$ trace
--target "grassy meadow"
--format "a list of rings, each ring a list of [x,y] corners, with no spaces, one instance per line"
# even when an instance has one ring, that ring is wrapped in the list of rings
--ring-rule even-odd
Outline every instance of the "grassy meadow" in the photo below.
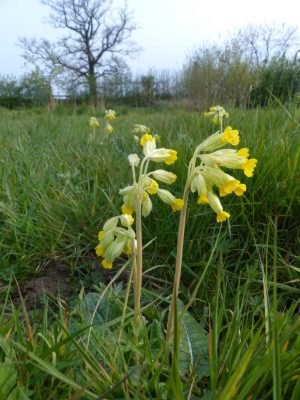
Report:
[[[182,197],[189,161],[197,144],[216,130],[209,120],[198,113],[177,108],[117,109],[118,118],[113,123],[114,131],[105,141],[103,113],[82,108],[76,110],[60,107],[52,113],[42,109],[11,111],[0,109],[0,355],[0,399],[221,399],[300,399],[300,321],[299,316],[300,266],[300,111],[294,106],[270,109],[229,110],[229,124],[240,132],[240,147],[247,147],[258,162],[253,178],[244,178],[239,170],[234,174],[248,185],[244,197],[225,196],[221,203],[231,215],[229,222],[217,225],[214,212],[207,206],[198,206],[196,195],[190,194],[185,237],[178,315],[186,309],[172,347],[177,357],[171,359],[165,348],[164,338],[173,280],[179,215],[157,199],[153,199],[153,211],[143,222],[144,264],[142,303],[145,327],[137,344],[132,335],[133,295],[130,280],[130,258],[120,258],[110,273],[102,269],[94,251],[98,232],[107,219],[120,213],[122,202],[119,190],[131,183],[131,173],[127,158],[129,153],[141,153],[141,146],[133,140],[132,124],[145,124],[161,137],[160,146],[178,150],[178,161],[167,169],[179,176],[171,191],[177,197]],[[58,283],[47,295],[42,293],[43,275]],[[87,120],[93,115],[101,122],[94,139]],[[38,285],[42,294],[41,299],[31,298]]]

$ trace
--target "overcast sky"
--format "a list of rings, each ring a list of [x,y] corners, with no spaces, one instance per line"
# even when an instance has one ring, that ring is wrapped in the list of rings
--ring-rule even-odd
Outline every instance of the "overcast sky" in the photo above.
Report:
[[[130,67],[136,72],[145,72],[151,68],[158,69],[179,69],[183,64],[186,56],[194,49],[205,42],[216,41],[234,31],[249,24],[274,23],[298,26],[300,31],[300,0],[286,0],[282,1],[268,0],[255,0],[247,1],[239,0],[215,1],[201,0],[127,0],[129,9],[133,11],[134,20],[140,28],[134,33],[133,38],[143,49],[137,58],[129,62]],[[16,46],[19,37],[45,37],[49,39],[54,38],[57,33],[53,28],[45,23],[49,8],[36,0],[0,0],[0,74],[7,74],[20,75],[25,72],[24,61],[21,56],[22,50]],[[121,0],[115,0],[115,4],[120,4]]]

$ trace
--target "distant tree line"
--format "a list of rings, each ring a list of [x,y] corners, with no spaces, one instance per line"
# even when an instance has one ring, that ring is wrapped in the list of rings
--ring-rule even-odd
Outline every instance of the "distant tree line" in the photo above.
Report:
[[[196,50],[189,58],[183,69],[183,82],[184,94],[196,108],[206,108],[213,103],[227,104],[236,107],[250,107],[259,105],[264,106],[276,98],[282,101],[289,101],[300,94],[300,63],[297,57],[300,48],[296,28],[291,27],[267,25],[249,26],[224,42],[208,46],[203,46]]]
[[[264,26],[250,26],[238,32],[227,40],[218,43],[202,46],[192,52],[180,71],[173,72],[166,70],[151,70],[141,76],[134,76],[125,64],[116,70],[97,78],[92,95],[90,82],[85,76],[80,78],[77,73],[65,69],[60,66],[42,69],[38,68],[18,79],[10,76],[0,76],[0,105],[8,108],[25,107],[48,104],[56,95],[58,88],[64,95],[60,97],[61,101],[74,104],[91,103],[100,106],[122,104],[135,107],[154,106],[160,102],[177,102],[193,109],[202,110],[216,103],[224,104],[234,107],[244,107],[265,106],[274,100],[284,102],[300,99],[300,63],[297,30],[292,27],[262,25]]]
[[[48,104],[51,98],[51,88],[49,82],[39,70],[35,70],[19,78],[12,76],[0,76],[0,107],[5,107],[11,109],[28,107],[45,105]]]

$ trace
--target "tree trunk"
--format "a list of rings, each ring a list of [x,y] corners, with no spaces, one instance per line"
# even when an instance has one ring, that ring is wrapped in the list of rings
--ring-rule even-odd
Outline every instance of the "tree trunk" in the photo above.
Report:
[[[95,107],[96,108],[98,104],[97,87],[97,80],[93,70],[91,71],[88,77],[89,95],[91,105]]]

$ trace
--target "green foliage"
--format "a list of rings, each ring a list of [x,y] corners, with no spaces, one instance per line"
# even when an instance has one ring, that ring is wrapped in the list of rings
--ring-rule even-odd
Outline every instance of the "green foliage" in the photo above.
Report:
[[[181,331],[179,349],[179,369],[182,374],[188,374],[191,372],[196,375],[198,379],[209,376],[210,374],[210,365],[208,355],[208,336],[203,325],[196,321],[192,315],[188,312],[184,312],[184,305],[179,301],[178,308],[179,316],[183,311],[183,316],[180,322]]]
[[[258,82],[257,86],[251,91],[250,98],[250,102],[252,106],[265,106],[274,102],[274,97],[282,102],[293,101],[296,95],[298,95],[300,91],[300,62],[297,60],[289,60],[285,58],[278,60],[274,60],[267,66],[261,69],[259,73]]]
[[[12,109],[42,105],[47,105],[51,97],[51,89],[47,80],[38,69],[37,69],[19,79],[11,76],[4,76],[0,77],[0,106]]]
[[[248,103],[249,89],[252,82],[254,74],[248,61],[244,56],[243,50],[238,41],[233,40],[222,47],[218,46],[204,47],[195,52],[190,58],[184,69],[183,80],[184,91],[187,97],[191,99],[194,105],[199,109],[207,109],[213,104],[228,104],[233,107],[245,107]]]
[[[57,113],[0,110],[0,214],[1,303],[0,316],[0,354],[2,366],[0,377],[6,383],[0,388],[6,396],[16,392],[20,399],[87,399],[106,398],[166,399],[169,393],[181,391],[183,398],[208,399],[271,399],[277,383],[282,398],[298,400],[300,391],[299,379],[300,351],[299,320],[299,197],[300,190],[299,181],[299,109],[292,107],[279,109],[231,110],[230,126],[240,129],[241,147],[250,147],[252,156],[258,159],[257,171],[252,179],[239,178],[247,183],[247,192],[243,198],[224,198],[223,203],[231,215],[229,224],[216,227],[215,217],[208,207],[197,206],[195,197],[191,194],[185,239],[183,272],[180,293],[181,303],[189,307],[183,317],[180,330],[176,331],[181,337],[177,370],[172,370],[165,346],[165,326],[173,273],[178,215],[171,213],[169,207],[153,198],[154,208],[150,219],[143,219],[145,266],[142,305],[145,318],[137,344],[132,336],[132,288],[127,286],[130,261],[121,258],[109,278],[99,271],[99,262],[94,255],[98,230],[109,217],[119,212],[118,188],[128,185],[127,154],[139,152],[130,131],[134,123],[143,123],[161,136],[161,145],[178,149],[178,160],[171,170],[179,175],[173,191],[180,198],[185,176],[186,164],[195,145],[213,130],[209,122],[197,113],[177,109],[151,110],[125,110],[115,122],[115,131],[106,143],[102,143],[104,122],[96,132],[96,141],[92,143],[88,119],[93,113],[93,109],[79,115],[64,112],[64,107]],[[28,311],[32,337],[28,333],[21,306],[15,307],[9,298],[17,299],[11,287],[11,270],[15,273],[22,289],[23,282],[45,268],[69,265],[75,279],[83,289],[71,299],[45,298],[42,309]],[[277,369],[281,371],[280,384],[273,379],[274,345],[276,341]],[[277,302],[273,291],[275,267],[277,272]],[[111,283],[118,271],[122,283]],[[277,321],[274,325],[274,313],[277,309]],[[181,380],[177,384],[171,377]]]

